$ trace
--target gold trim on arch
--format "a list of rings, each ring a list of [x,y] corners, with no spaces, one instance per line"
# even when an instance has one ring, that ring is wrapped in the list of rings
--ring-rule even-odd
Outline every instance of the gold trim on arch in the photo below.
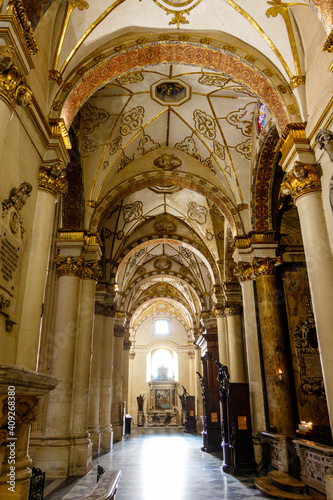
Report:
[[[224,0],[245,18],[258,32],[262,36],[279,60],[284,68],[290,79],[294,76],[293,75],[286,62],[283,58],[281,54],[272,41],[255,20],[245,11],[232,0]]]

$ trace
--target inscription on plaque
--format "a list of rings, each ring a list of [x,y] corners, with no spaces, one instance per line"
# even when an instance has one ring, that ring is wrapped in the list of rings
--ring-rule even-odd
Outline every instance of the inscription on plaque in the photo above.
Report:
[[[13,294],[14,289],[16,284],[16,276],[18,267],[18,263],[20,247],[16,242],[14,238],[5,230],[1,233],[0,244],[0,285],[6,290]]]

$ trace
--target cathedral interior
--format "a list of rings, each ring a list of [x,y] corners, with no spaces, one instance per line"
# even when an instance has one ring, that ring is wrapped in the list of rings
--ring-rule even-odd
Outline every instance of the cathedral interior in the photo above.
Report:
[[[272,469],[302,480],[314,493],[333,500],[333,445],[331,436],[333,412],[333,81],[333,0],[21,0],[0,0],[0,159],[1,163],[0,300],[0,363],[1,383],[0,498],[27,500],[33,467],[44,471],[48,480],[87,475],[97,452],[108,453],[124,436],[124,414],[135,429],[182,428],[202,434],[202,453],[221,451],[223,469],[232,474],[270,464]]]

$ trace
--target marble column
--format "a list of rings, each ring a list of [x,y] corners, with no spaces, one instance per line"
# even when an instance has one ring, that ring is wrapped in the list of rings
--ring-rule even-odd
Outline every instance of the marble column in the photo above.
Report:
[[[276,267],[280,262],[280,258],[256,258],[253,259],[253,267],[256,278],[261,335],[268,408],[269,425],[271,429],[281,434],[291,435],[294,431],[294,426],[291,399],[289,388],[289,379],[285,348],[285,343],[282,319],[279,303],[279,290],[277,278],[277,271]]]
[[[130,413],[129,410],[129,360],[129,356],[131,345],[131,341],[126,339],[125,341],[124,339],[123,352],[123,368],[122,391],[122,401],[127,403],[126,404],[126,413]]]
[[[114,352],[113,359],[112,396],[111,423],[112,423],[114,434],[114,441],[116,442],[121,441],[122,437],[123,417],[122,383],[123,371],[123,347],[125,330],[121,327],[115,327],[114,332]]]
[[[76,339],[78,327],[78,314],[80,283],[80,279],[85,260],[78,256],[62,256],[58,255],[56,259],[58,278],[58,295],[53,346],[52,375],[61,380],[58,386],[49,396],[46,421],[44,445],[36,450],[36,456],[37,466],[48,473],[48,477],[67,477],[69,468],[72,442],[71,436],[72,422],[72,405],[74,368]]]
[[[62,160],[58,159],[43,165],[39,171],[39,187],[36,204],[34,221],[31,239],[25,290],[20,326],[17,355],[17,365],[37,371],[39,359],[40,337],[40,326],[44,293],[47,274],[49,256],[54,218],[55,204],[61,193],[68,189]]]
[[[17,104],[23,107],[29,106],[32,99],[32,93],[28,87],[25,79],[14,64],[14,48],[10,46],[4,45],[0,47],[0,122],[2,125],[4,132],[6,129],[6,125],[12,115]],[[5,145],[6,134],[2,133],[0,136],[0,162],[2,162],[2,157]]]
[[[257,463],[260,463],[262,457],[261,436],[261,432],[266,430],[263,389],[261,371],[261,366],[257,327],[257,317],[256,313],[253,282],[254,278],[252,263],[238,262],[237,268],[236,272],[242,289],[245,338],[250,395],[250,399],[255,458]]]
[[[92,360],[91,377],[89,401],[88,429],[93,446],[93,453],[99,452],[100,446],[100,395],[101,379],[102,357],[103,347],[102,343],[103,339],[103,326],[104,324],[102,312],[105,310],[95,306],[94,328],[93,339],[93,351]]]
[[[85,262],[82,272],[82,279],[79,313],[79,324],[76,348],[76,357],[73,388],[73,413],[72,436],[74,442],[74,446],[72,450],[71,465],[71,472],[75,475],[84,475],[92,468],[92,445],[88,431],[88,415],[92,349],[92,338],[94,314],[95,289],[100,271],[98,262],[95,261]]]
[[[333,338],[332,334],[333,314],[333,286],[333,260],[323,207],[320,180],[315,166],[295,161],[294,169],[287,176],[287,180],[282,184],[281,188],[284,194],[291,194],[298,210],[309,281],[312,303],[316,326],[319,349],[331,427],[333,432]]]
[[[235,383],[245,383],[247,382],[245,357],[241,310],[241,304],[237,302],[226,302],[225,308],[225,312],[227,325],[228,335],[229,365],[228,365],[230,377],[230,382]]]
[[[220,419],[219,384],[217,379],[218,375],[218,367],[214,360],[218,358],[218,343],[216,319],[212,317],[208,316],[203,319],[206,329],[200,338],[198,339],[197,344],[201,348],[202,354],[202,382],[204,387],[203,392],[203,432],[202,430],[203,442],[202,451],[211,452],[221,450],[221,434]]]
[[[218,339],[219,357],[219,361],[224,365],[229,366],[229,349],[228,344],[227,323],[224,308],[216,310],[217,325]]]
[[[112,306],[105,306],[104,315],[104,321],[102,349],[102,363],[101,374],[100,397],[100,429],[101,434],[100,441],[100,450],[102,453],[111,451],[113,444],[113,428],[111,422],[111,411],[112,405],[113,383],[112,381],[114,372],[113,366],[114,348],[114,330],[115,312]]]

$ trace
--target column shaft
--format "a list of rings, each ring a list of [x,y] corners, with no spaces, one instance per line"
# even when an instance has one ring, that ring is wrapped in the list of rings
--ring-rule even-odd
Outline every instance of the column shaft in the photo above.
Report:
[[[219,361],[224,365],[229,366],[229,355],[228,340],[227,329],[226,318],[224,314],[218,314],[217,317],[218,344],[219,350]]]
[[[289,382],[287,362],[286,359],[284,334],[281,313],[278,300],[278,287],[277,278],[274,273],[261,274],[257,273],[257,283],[258,305],[259,310],[263,357],[264,364],[270,426],[279,433],[290,434],[294,433],[294,427],[291,400],[289,389]],[[274,261],[277,259],[256,259],[258,267],[265,260],[264,265],[267,265],[267,261]],[[282,371],[279,377],[279,370]]]
[[[239,308],[232,307],[227,309],[227,313],[226,317],[228,333],[229,359],[229,366],[230,382],[235,383],[243,383],[247,382],[243,335],[241,314],[237,314]]]
[[[116,442],[121,440],[122,436],[122,415],[123,411],[122,390],[123,362],[123,344],[124,340],[122,336],[115,336],[114,339],[113,372],[112,383],[112,402],[111,419],[114,432],[114,441]]]
[[[51,240],[54,216],[56,198],[48,192],[43,190],[38,190],[33,229],[31,238],[31,242],[22,314],[20,324],[20,328],[17,357],[17,365],[37,371],[40,343],[40,326],[42,311],[42,307],[47,271]]]
[[[101,438],[100,444],[101,452],[108,452],[112,449],[113,437],[113,432],[111,424],[112,389],[113,368],[114,332],[114,318],[110,316],[104,317],[103,343],[101,377],[100,394],[100,416]]]
[[[93,452],[98,452],[100,447],[100,419],[99,415],[100,411],[100,395],[101,379],[102,357],[102,352],[103,348],[102,344],[103,338],[103,316],[96,314],[94,320],[93,348],[92,364],[89,403],[89,407],[88,428],[93,445]]]

